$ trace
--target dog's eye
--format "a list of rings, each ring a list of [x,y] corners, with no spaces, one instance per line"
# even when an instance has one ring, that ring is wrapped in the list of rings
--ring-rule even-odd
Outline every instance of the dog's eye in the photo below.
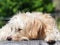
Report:
[[[19,28],[18,31],[23,30]]]

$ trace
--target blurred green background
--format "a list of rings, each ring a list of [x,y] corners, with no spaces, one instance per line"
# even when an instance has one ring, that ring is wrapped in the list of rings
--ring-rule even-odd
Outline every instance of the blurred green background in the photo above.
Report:
[[[55,8],[54,4],[53,4],[52,0],[0,0],[0,29],[4,24],[5,26],[6,21],[7,23],[8,18],[9,18],[15,14],[16,13],[20,11],[21,12],[25,12],[30,11],[28,12],[37,11],[49,13],[53,13]],[[59,21],[60,17],[59,19],[57,19],[58,28],[60,28],[60,19]],[[6,19],[6,20],[5,21],[5,19]]]

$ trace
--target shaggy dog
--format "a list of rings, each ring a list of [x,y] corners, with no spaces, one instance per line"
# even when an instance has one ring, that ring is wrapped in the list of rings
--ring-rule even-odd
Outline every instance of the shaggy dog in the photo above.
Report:
[[[0,41],[5,40],[12,41],[10,40],[15,41],[26,40],[39,39],[46,41],[47,41],[56,40],[54,41],[60,40],[60,33],[58,29],[57,30],[57,26],[55,20],[49,15],[51,14],[48,14],[44,13],[44,14],[40,12],[35,12],[29,13],[31,12],[28,12],[24,13],[19,13],[13,16],[10,20],[9,22],[8,20],[8,23],[0,29]]]

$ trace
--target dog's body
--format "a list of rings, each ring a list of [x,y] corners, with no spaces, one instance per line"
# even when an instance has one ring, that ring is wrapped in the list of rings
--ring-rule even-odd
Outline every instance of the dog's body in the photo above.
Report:
[[[55,20],[49,15],[51,14],[45,14],[38,12],[34,12],[30,13],[29,12],[25,13],[19,13],[11,18],[11,19],[6,25],[1,28],[3,29],[0,29],[0,40],[17,40],[17,41],[25,39],[27,40],[36,39],[41,39],[47,41],[53,40],[57,41],[55,40],[60,40],[60,33],[58,29],[57,28]]]

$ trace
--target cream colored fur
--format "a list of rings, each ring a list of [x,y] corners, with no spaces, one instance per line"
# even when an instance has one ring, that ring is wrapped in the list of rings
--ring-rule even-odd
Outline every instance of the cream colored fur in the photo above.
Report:
[[[31,12],[28,12],[24,13],[19,13],[13,16],[10,20],[9,22],[8,20],[8,23],[0,29],[0,41],[5,40],[7,40],[8,37],[12,38],[13,41],[19,41],[25,39],[29,40],[36,39],[41,39],[46,41],[55,40],[55,41],[60,40],[60,33],[58,29],[57,28],[56,22],[55,21],[53,17],[52,18],[50,14],[48,14],[44,13],[44,14],[40,12],[35,12],[29,13]]]

